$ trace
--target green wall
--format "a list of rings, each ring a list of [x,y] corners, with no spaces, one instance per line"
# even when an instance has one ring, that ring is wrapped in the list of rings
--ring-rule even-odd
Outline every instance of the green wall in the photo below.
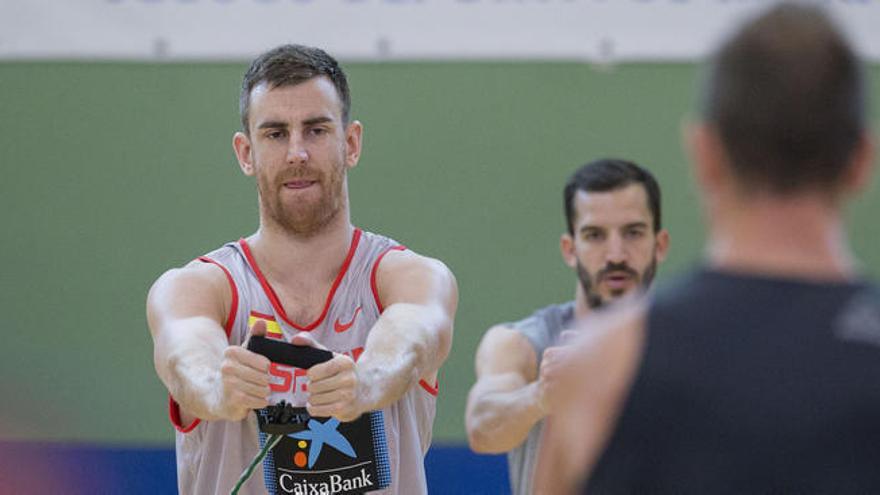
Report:
[[[0,309],[4,317],[0,364],[0,438],[12,438],[167,444],[173,437],[167,422],[164,390],[152,369],[152,348],[144,317],[144,297],[152,281],[166,269],[255,230],[257,215],[254,183],[239,172],[229,143],[238,124],[237,91],[245,64],[8,63],[0,63],[0,136],[3,176],[0,186],[0,216],[3,228]],[[561,63],[347,64],[353,91],[355,116],[365,124],[365,154],[350,178],[354,222],[361,227],[395,237],[417,251],[445,260],[459,278],[461,300],[452,355],[443,370],[435,439],[464,442],[463,415],[466,393],[473,380],[473,353],[481,335],[492,323],[521,318],[537,307],[572,297],[574,278],[559,260],[557,241],[563,228],[560,187],[573,167],[599,156],[614,155],[633,159],[652,169],[662,185],[665,222],[672,234],[671,256],[660,272],[662,282],[699,257],[702,232],[696,199],[678,135],[691,103],[697,71],[694,65],[629,65],[610,69]],[[874,275],[880,272],[879,234],[875,215],[880,209],[880,195],[871,193],[852,208],[849,215],[854,248]],[[873,67],[873,121],[880,115],[880,67]]]

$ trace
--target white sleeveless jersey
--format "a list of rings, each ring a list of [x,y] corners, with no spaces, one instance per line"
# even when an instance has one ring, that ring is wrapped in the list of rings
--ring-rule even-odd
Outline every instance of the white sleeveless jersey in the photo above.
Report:
[[[307,323],[291,321],[255,261],[245,240],[228,244],[198,259],[220,266],[227,275],[233,294],[231,307],[225,327],[230,345],[240,345],[245,338],[249,327],[256,319],[267,320],[268,337],[289,341],[296,333],[305,332],[332,351],[348,354],[357,360],[363,350],[368,334],[383,310],[376,288],[376,270],[383,256],[390,250],[405,248],[389,238],[355,229],[347,257],[326,299],[323,311],[316,321]],[[183,494],[229,494],[241,474],[260,449],[256,416],[252,413],[243,421],[196,421],[189,425],[182,425],[178,405],[171,399],[170,414],[176,429],[176,448],[179,491]],[[391,483],[387,489],[369,493],[410,495],[427,493],[423,459],[430,444],[436,403],[437,388],[422,381],[394,404],[383,410]],[[282,399],[296,406],[304,406],[307,398],[307,379],[305,370],[272,363],[272,404]],[[268,494],[261,467],[242,488],[241,494]]]

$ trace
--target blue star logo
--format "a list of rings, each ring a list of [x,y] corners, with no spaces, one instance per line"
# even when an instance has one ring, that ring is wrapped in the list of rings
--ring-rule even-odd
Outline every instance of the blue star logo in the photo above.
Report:
[[[307,425],[308,429],[287,435],[293,438],[312,441],[309,447],[308,468],[312,468],[324,446],[326,444],[334,448],[338,451],[352,458],[356,458],[356,454],[353,448],[349,442],[337,429],[340,420],[332,417],[323,423],[315,419],[310,419]]]

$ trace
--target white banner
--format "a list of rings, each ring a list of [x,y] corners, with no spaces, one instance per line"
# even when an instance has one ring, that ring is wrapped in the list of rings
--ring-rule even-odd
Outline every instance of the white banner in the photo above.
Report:
[[[0,59],[247,60],[270,47],[289,42],[319,46],[342,60],[525,59],[554,59],[602,62],[658,60],[692,60],[706,55],[738,21],[771,3],[763,0],[0,0]],[[880,0],[828,0],[816,2],[829,8],[863,55],[880,62]]]

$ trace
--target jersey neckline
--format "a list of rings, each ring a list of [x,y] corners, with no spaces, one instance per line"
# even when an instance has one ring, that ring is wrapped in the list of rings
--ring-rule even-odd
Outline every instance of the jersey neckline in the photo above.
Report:
[[[323,322],[329,310],[330,305],[343,278],[347,272],[353,258],[362,235],[361,229],[355,227],[347,255],[333,283],[325,300],[323,310],[316,320],[306,325],[297,324],[288,317],[274,290],[260,269],[245,238],[241,238],[238,242],[247,261],[257,278],[277,315],[287,324],[300,331],[311,331]]]

